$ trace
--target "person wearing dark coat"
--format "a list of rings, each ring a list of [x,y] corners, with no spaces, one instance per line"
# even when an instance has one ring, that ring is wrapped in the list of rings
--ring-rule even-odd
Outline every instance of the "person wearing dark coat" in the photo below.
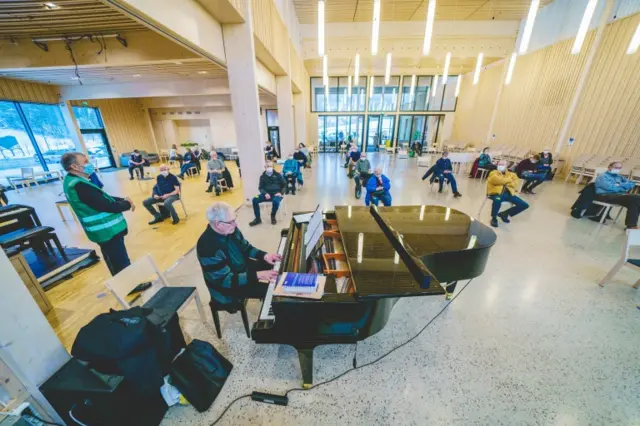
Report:
[[[271,219],[272,226],[277,223],[276,214],[286,189],[286,181],[282,175],[273,169],[273,163],[269,160],[265,165],[265,171],[261,176],[259,182],[259,194],[253,198],[252,202],[255,217],[253,221],[248,224],[252,227],[262,223],[260,215],[260,203],[267,202],[272,202]]]
[[[529,157],[521,161],[515,168],[515,172],[519,178],[525,181],[521,191],[523,193],[534,194],[533,190],[545,180],[547,173],[538,169],[540,156],[538,155],[530,155]]]

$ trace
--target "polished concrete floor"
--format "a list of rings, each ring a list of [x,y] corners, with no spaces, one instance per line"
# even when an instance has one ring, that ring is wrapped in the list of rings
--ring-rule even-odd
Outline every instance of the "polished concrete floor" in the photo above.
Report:
[[[640,292],[630,287],[639,277],[632,271],[623,271],[602,289],[596,284],[618,258],[624,234],[622,221],[614,226],[599,227],[593,221],[572,219],[568,213],[580,187],[560,181],[544,184],[535,196],[525,196],[532,207],[507,225],[502,223],[484,275],[473,280],[440,317],[416,339],[374,365],[351,372],[335,382],[304,392],[291,393],[288,407],[271,406],[244,399],[233,405],[218,424],[230,425],[640,425],[640,309]],[[246,337],[240,316],[222,314],[223,339],[216,339],[212,325],[202,326],[195,311],[187,311],[184,324],[189,335],[209,341],[234,363],[234,371],[209,412],[197,413],[192,407],[173,407],[162,425],[210,425],[233,399],[256,390],[279,394],[302,383],[296,352],[290,346],[258,345]],[[266,223],[253,229],[247,226],[253,215],[247,206],[239,210],[240,228],[257,247],[275,251],[280,229],[288,224],[292,211],[363,203],[353,197],[353,183],[346,178],[341,159],[336,154],[320,154],[311,170],[305,172],[306,184],[297,196],[287,197],[288,218],[276,227]],[[463,198],[454,200],[450,192],[439,194],[419,179],[426,169],[417,167],[415,159],[399,160],[383,154],[372,156],[372,165],[384,165],[384,173],[391,178],[394,204],[443,204],[475,216],[484,198],[484,185],[461,174],[457,176]],[[400,299],[384,330],[357,345],[358,364],[368,363],[413,336],[449,302],[442,297]],[[351,369],[355,345],[329,345],[315,349],[314,379],[317,384]],[[195,254],[190,251],[168,274],[172,283],[203,284]],[[250,303],[250,322],[255,322],[261,305]],[[479,218],[487,223],[489,205]]]

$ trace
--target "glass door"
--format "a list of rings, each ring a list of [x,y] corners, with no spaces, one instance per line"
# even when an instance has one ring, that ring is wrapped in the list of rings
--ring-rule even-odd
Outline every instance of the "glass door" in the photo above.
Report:
[[[413,117],[404,115],[399,118],[400,122],[399,123],[398,146],[408,146],[411,141],[411,133]]]
[[[337,116],[326,116],[325,136],[325,152],[337,152],[338,148],[338,133]]]
[[[82,130],[81,132],[89,155],[92,160],[94,160],[99,169],[113,167],[115,166],[114,159],[104,131],[100,130],[91,131],[89,130]]]
[[[366,145],[364,151],[369,152],[374,151],[378,151],[380,142],[380,128],[381,116],[370,116],[368,117],[367,132]]]
[[[364,116],[360,115],[356,116],[349,116],[350,122],[349,135],[356,143],[360,150],[362,150],[364,141],[363,137],[364,123]]]
[[[414,116],[412,121],[413,121],[412,129],[411,134],[411,141],[408,147],[413,147],[415,143],[420,144],[420,146],[424,147],[424,134],[425,116]]]
[[[280,149],[279,132],[279,127],[268,127],[268,131],[269,139],[271,142],[278,157],[281,157]]]
[[[381,142],[387,146],[393,146],[394,135],[395,129],[395,122],[396,116],[383,116],[381,126],[380,125]]]
[[[349,136],[349,116],[338,116],[337,119],[338,145],[340,145],[348,140]]]

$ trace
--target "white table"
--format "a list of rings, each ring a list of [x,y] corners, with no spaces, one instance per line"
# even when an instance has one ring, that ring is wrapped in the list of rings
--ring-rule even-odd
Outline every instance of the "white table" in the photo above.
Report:
[[[471,164],[475,161],[476,155],[475,153],[450,152],[448,156],[454,168],[454,173],[458,174],[460,171],[460,166],[463,164],[468,165],[466,164]]]

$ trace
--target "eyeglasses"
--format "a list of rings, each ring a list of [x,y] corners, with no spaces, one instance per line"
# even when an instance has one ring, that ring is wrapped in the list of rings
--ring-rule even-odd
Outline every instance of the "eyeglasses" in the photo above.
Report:
[[[218,223],[220,223],[228,225],[236,225],[237,223],[237,219],[233,219],[230,221],[218,221]]]

